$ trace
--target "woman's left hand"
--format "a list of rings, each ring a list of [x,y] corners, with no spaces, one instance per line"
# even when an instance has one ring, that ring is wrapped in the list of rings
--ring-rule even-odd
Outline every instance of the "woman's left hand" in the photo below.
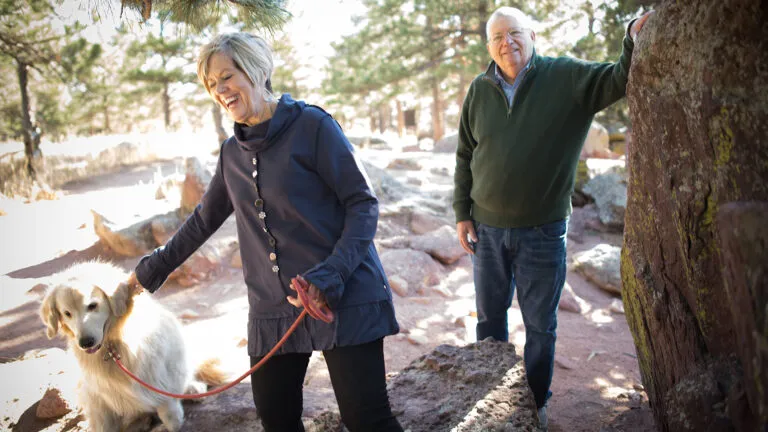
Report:
[[[298,275],[291,280],[290,288],[297,292],[297,285],[301,284],[304,288],[306,292],[306,296],[297,295],[296,297],[287,296],[287,301],[297,308],[305,308],[310,315],[314,318],[328,322],[333,319],[332,314],[326,302],[324,294],[313,284],[309,283],[302,276]],[[306,305],[303,301],[304,299],[311,304]]]

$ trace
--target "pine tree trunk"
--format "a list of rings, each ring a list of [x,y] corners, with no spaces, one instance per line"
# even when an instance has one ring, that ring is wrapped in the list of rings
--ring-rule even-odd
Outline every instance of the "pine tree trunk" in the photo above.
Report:
[[[223,126],[223,118],[220,107],[216,102],[212,102],[212,115],[214,122],[219,144],[223,142],[228,137],[226,132]]]
[[[372,105],[369,105],[369,109],[370,129],[371,133],[374,133],[376,129],[376,114]]]
[[[486,1],[478,2],[477,16],[479,17],[478,30],[481,35],[482,45],[486,46],[488,41],[486,32],[487,18],[490,14],[488,9],[488,5]]]
[[[463,105],[464,99],[466,96],[468,81],[469,81],[466,74],[462,72],[459,72],[458,92],[456,98],[456,102],[458,106],[460,112]]]
[[[768,260],[766,222],[768,215],[768,54],[768,5],[760,0],[704,0],[696,2],[668,1],[662,4],[643,29],[635,47],[627,91],[633,129],[632,144],[628,153],[630,169],[622,266],[623,296],[628,322],[634,336],[642,377],[660,431],[667,432],[708,431],[764,431],[768,426]]]
[[[379,131],[382,135],[386,130],[386,111],[385,111],[387,107],[386,104],[382,103],[379,107],[378,112],[378,121]]]
[[[397,113],[397,122],[398,136],[403,138],[405,131],[405,114],[402,108],[402,102],[399,100],[396,101]]]
[[[106,96],[107,95],[103,96],[103,105],[104,127],[104,132],[106,133],[110,133],[111,129],[109,111],[108,97]]]
[[[164,116],[165,129],[169,132],[171,125],[170,99],[169,92],[169,83],[163,83],[162,100],[162,105]]]
[[[35,139],[36,132],[34,131],[31,119],[30,107],[28,89],[28,65],[19,59],[16,59],[17,65],[17,73],[21,94],[21,111],[22,131],[26,161],[26,169],[28,174],[32,179],[36,179],[36,172],[34,166],[34,158],[39,149],[39,140]]]
[[[444,132],[442,114],[442,104],[440,94],[439,81],[435,78],[431,78],[432,95],[433,99],[432,108],[432,117],[433,139],[435,143],[443,137]]]

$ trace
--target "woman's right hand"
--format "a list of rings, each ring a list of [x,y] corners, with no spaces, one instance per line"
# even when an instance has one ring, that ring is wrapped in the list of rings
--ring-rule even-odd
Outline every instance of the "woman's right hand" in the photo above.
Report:
[[[131,295],[137,295],[143,293],[143,287],[139,282],[135,273],[136,272],[131,272],[131,273],[128,279],[125,283],[130,288]]]
[[[333,321],[334,317],[327,304],[323,293],[313,284],[307,281],[302,276],[298,275],[291,280],[290,288],[298,293],[296,297],[287,296],[287,299],[289,303],[298,308],[304,308],[309,314],[313,318],[329,323]]]

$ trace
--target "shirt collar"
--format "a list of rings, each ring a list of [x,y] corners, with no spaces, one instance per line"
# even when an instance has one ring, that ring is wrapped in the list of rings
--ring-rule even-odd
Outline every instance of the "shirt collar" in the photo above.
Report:
[[[506,84],[512,85],[507,83],[502,74],[500,68],[498,64],[494,63],[494,70],[495,76],[498,82],[503,85]],[[516,75],[515,81],[516,81],[525,75],[530,67],[533,60],[534,55],[531,55],[530,59],[521,71]]]

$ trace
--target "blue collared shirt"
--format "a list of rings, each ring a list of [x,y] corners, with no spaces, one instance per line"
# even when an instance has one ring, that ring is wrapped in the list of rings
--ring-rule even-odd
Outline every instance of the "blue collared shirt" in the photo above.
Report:
[[[509,107],[511,108],[513,103],[514,97],[522,81],[529,69],[533,55],[524,68],[517,75],[513,83],[509,84],[504,78],[497,63],[495,66],[495,77],[497,82],[501,87],[504,92],[508,102]]]

